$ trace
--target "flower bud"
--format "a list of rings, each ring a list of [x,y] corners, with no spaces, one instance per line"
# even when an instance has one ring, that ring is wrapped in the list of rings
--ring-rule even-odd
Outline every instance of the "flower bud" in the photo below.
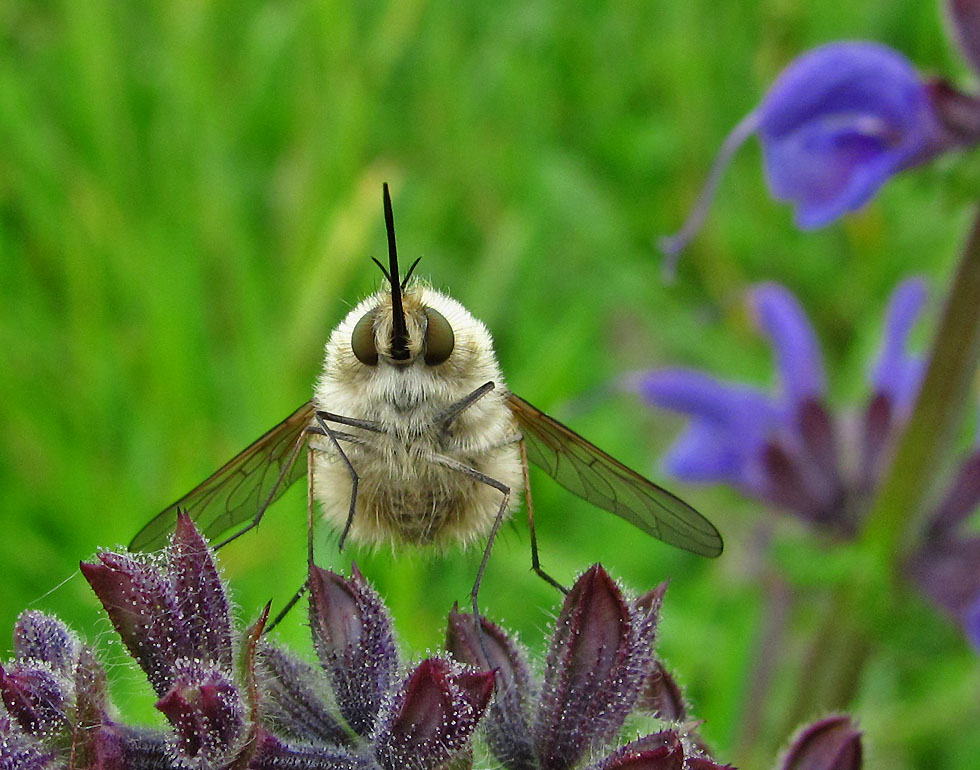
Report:
[[[796,735],[781,764],[782,770],[860,770],[862,763],[862,753],[861,734],[849,716],[844,715],[825,717],[802,728]]]
[[[310,624],[317,654],[330,679],[341,713],[350,726],[360,735],[368,735],[373,729],[382,700],[391,685],[398,662],[390,617],[380,598],[355,567],[350,581],[332,572],[311,565],[310,580]]]
[[[432,658],[423,661],[408,678],[395,696],[391,711],[376,741],[376,757],[385,770],[426,770],[438,768],[466,747],[493,694],[494,676],[492,672],[472,673],[461,670],[447,660]]]

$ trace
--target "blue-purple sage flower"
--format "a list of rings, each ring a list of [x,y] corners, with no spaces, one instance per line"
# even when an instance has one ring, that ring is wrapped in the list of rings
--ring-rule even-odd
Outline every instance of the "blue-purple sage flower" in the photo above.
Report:
[[[857,424],[835,421],[826,401],[826,377],[816,335],[798,301],[786,288],[770,282],[752,288],[749,298],[756,320],[773,345],[779,384],[773,392],[754,386],[722,381],[696,370],[674,369],[637,373],[626,378],[623,383],[651,405],[685,414],[691,422],[663,459],[666,472],[686,481],[725,483],[736,487],[747,495],[792,513],[832,534],[847,536],[856,534],[866,497],[878,477],[884,453],[911,406],[921,378],[922,360],[907,351],[907,338],[926,298],[922,281],[914,278],[901,284],[893,294],[886,317],[884,340],[871,374],[872,394]]]
[[[909,351],[908,340],[927,298],[924,283],[915,277],[900,284],[892,295],[885,318],[883,338],[869,374],[870,393],[864,405],[851,414],[835,417],[826,400],[826,376],[815,332],[796,298],[786,288],[770,282],[753,287],[749,296],[754,317],[773,345],[779,385],[772,391],[749,385],[726,382],[694,370],[674,369],[638,373],[624,379],[625,387],[636,392],[651,405],[681,413],[690,421],[662,461],[668,473],[688,482],[731,484],[744,494],[792,514],[830,537],[850,538],[857,534],[895,443],[908,418],[924,373],[924,359]],[[966,458],[937,508],[929,515],[930,528],[906,568],[909,575],[935,603],[955,617],[980,647],[980,538],[965,531],[964,522],[980,505],[980,451],[978,447]]]
[[[799,56],[781,73],[759,105],[736,126],[724,142],[699,199],[679,233],[661,239],[660,246],[668,259],[664,270],[671,274],[678,256],[704,223],[721,176],[736,151],[753,133],[760,138],[767,184],[774,198],[795,204],[795,223],[802,229],[819,228],[864,205],[892,176],[905,169],[923,164],[940,154],[980,142],[980,102],[943,81],[925,79],[901,53],[877,43],[862,41],[832,42]]]

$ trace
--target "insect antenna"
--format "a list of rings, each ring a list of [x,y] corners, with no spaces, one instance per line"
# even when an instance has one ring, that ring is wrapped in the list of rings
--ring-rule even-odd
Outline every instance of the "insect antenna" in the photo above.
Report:
[[[402,301],[402,287],[399,281],[399,277],[392,205],[388,185],[383,183],[383,198],[389,257],[389,270],[385,273],[391,286],[393,319],[391,349],[391,357],[396,360],[405,360],[409,359],[408,336]]]
[[[400,284],[402,290],[403,292],[409,280],[415,269],[421,260],[421,255],[413,262]]]

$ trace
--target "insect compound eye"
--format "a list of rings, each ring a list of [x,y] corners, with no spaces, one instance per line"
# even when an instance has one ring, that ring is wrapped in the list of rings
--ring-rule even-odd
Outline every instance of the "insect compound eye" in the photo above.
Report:
[[[377,310],[370,310],[362,316],[353,329],[351,340],[351,347],[354,354],[361,363],[368,366],[376,366],[378,362],[378,353],[375,342],[373,323]]]
[[[427,326],[425,334],[425,351],[424,360],[426,365],[432,366],[441,364],[447,360],[453,352],[455,340],[453,329],[445,317],[434,309],[426,307],[425,312],[427,319]]]

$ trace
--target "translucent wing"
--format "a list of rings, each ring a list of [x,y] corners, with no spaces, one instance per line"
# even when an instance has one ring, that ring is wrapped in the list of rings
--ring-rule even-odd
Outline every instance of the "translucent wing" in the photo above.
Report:
[[[723,543],[717,529],[690,505],[622,464],[565,426],[514,394],[508,393],[508,402],[524,437],[529,460],[544,470],[560,484],[579,497],[628,521],[650,535],[667,543],[698,554],[714,557],[722,553]]]
[[[208,539],[212,539],[233,527],[254,520],[293,483],[307,474],[306,461],[295,462],[307,438],[305,430],[313,422],[314,406],[308,402],[261,437],[187,494],[169,506],[146,524],[129,544],[130,551],[162,549],[175,526],[177,509],[185,510]]]

